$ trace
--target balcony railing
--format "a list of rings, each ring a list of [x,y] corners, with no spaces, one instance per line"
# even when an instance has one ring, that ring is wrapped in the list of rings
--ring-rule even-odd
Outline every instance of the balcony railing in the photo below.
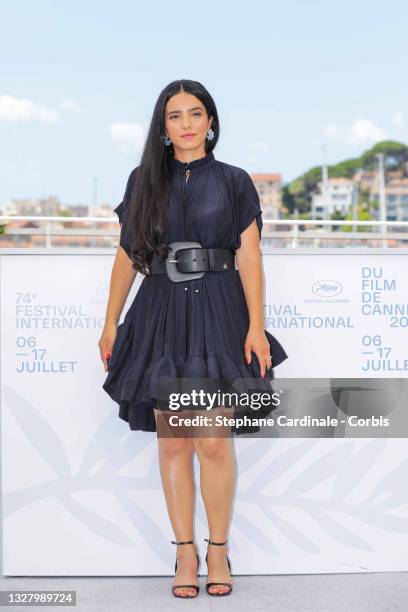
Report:
[[[319,248],[354,246],[394,248],[408,246],[408,221],[349,220],[293,219],[265,219],[263,233],[262,244],[290,248],[308,247]],[[29,248],[41,246],[51,249],[57,247],[104,247],[111,248],[116,247],[119,235],[117,217],[68,217],[46,216],[0,216],[0,225],[7,224],[6,232],[0,236],[0,247],[22,247]],[[345,232],[332,229],[351,225],[352,231]],[[17,224],[22,223],[32,223],[34,227],[22,227]],[[80,224],[82,227],[63,227],[68,224]],[[97,225],[104,225],[99,230]],[[363,229],[369,227],[369,232]]]

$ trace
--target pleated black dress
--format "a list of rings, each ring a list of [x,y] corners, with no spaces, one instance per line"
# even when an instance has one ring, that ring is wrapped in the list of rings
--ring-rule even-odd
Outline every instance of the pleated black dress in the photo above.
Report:
[[[237,379],[257,378],[262,384],[273,377],[273,369],[288,356],[277,339],[265,329],[273,361],[265,379],[261,378],[259,362],[255,353],[251,352],[251,362],[248,366],[245,359],[244,345],[249,325],[249,316],[244,292],[238,270],[207,273],[200,279],[173,282],[164,274],[145,276],[123,322],[118,326],[116,340],[112,349],[108,372],[103,388],[119,406],[119,417],[128,422],[131,430],[157,431],[153,409],[157,404],[157,385],[160,380],[175,378],[210,378],[221,379],[231,383]],[[164,242],[188,240],[200,242],[203,247],[231,247],[238,250],[241,243],[240,235],[255,219],[261,236],[263,222],[258,194],[250,176],[244,169],[216,160],[212,151],[204,157],[187,163],[172,158],[173,180]],[[129,201],[138,167],[130,173],[123,200],[115,210],[120,220]],[[120,243],[130,257],[130,245],[127,239],[126,227],[121,224]],[[235,426],[230,429],[236,434],[257,432],[259,427]],[[248,416],[255,417],[269,413],[271,409],[255,411],[249,408]],[[191,171],[186,182],[186,170]]]

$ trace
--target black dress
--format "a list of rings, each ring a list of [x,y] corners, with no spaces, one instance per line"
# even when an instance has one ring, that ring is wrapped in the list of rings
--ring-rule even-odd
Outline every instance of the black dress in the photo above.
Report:
[[[111,354],[108,373],[103,388],[119,406],[119,417],[128,422],[131,430],[157,431],[153,409],[157,404],[156,386],[159,380],[171,378],[210,378],[221,379],[232,383],[237,379],[257,378],[263,383],[274,377],[272,369],[288,357],[281,344],[265,329],[272,357],[272,368],[266,370],[266,378],[262,380],[257,355],[252,351],[250,365],[245,360],[244,345],[249,323],[247,304],[238,270],[207,273],[203,278],[174,283],[164,274],[145,276],[123,322],[118,326],[116,339]],[[263,223],[258,193],[249,174],[241,168],[216,160],[212,151],[204,157],[187,163],[172,158],[173,180],[164,242],[188,240],[199,241],[203,247],[241,247],[240,235],[255,219],[261,236]],[[123,200],[115,210],[121,223],[124,210],[128,204],[137,169],[130,173]],[[122,223],[120,244],[130,256],[130,247],[126,234],[126,228]],[[258,432],[258,427],[235,426],[230,429],[237,434]],[[260,416],[260,411],[250,410],[250,416]],[[186,169],[190,172],[186,183]]]

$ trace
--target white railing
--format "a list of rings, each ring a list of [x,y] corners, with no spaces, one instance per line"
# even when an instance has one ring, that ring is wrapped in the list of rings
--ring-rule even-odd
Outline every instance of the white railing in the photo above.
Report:
[[[83,236],[88,237],[115,238],[119,238],[118,224],[118,220],[116,216],[112,217],[86,217],[82,216],[78,217],[52,216],[19,216],[15,215],[9,216],[4,215],[0,217],[0,225],[8,222],[21,221],[37,223],[41,223],[41,227],[36,228],[7,227],[5,236],[18,235],[45,236],[45,246],[48,248],[53,248],[52,237],[62,236],[66,237],[75,236],[79,237]],[[116,231],[111,231],[110,227],[101,229],[91,228],[69,228],[61,229],[52,227],[57,224],[64,224],[66,223],[79,223],[84,224],[91,223],[95,225],[106,224],[113,224],[117,225]],[[2,237],[0,235],[0,247]]]
[[[289,231],[268,232],[267,238],[289,238],[291,241],[291,248],[297,248],[299,239],[306,240],[313,240],[313,246],[318,247],[320,241],[327,240],[370,240],[381,241],[383,247],[388,247],[388,240],[393,240],[408,241],[408,232],[387,232],[387,227],[404,227],[408,228],[408,221],[349,220],[293,219],[288,220],[284,219],[265,219],[263,224],[291,226]],[[299,231],[299,225],[310,226],[350,226],[354,229],[350,232],[323,232],[319,230],[303,232]],[[378,231],[372,232],[356,232],[357,226],[371,226],[378,229]]]
[[[289,226],[290,230],[269,231],[263,235],[263,241],[267,242],[276,239],[285,240],[290,248],[297,248],[300,241],[312,241],[314,247],[319,247],[320,242],[331,241],[380,241],[383,247],[388,247],[389,240],[408,242],[408,231],[396,232],[388,232],[387,228],[408,228],[408,221],[347,220],[309,219],[263,219],[264,227],[273,226]],[[115,231],[108,228],[98,229],[94,227],[88,228],[54,228],[56,224],[77,223],[86,224],[91,223],[95,225],[106,224],[117,224],[117,217],[72,217],[50,216],[10,216],[2,215],[0,219],[0,225],[16,221],[41,223],[40,227],[31,227],[27,228],[7,226],[6,233],[0,237],[0,247],[2,238],[15,235],[45,236],[45,247],[53,248],[52,238],[60,236],[77,236],[109,238],[119,238],[118,226]],[[323,231],[319,229],[300,231],[298,226],[328,226],[333,227],[350,226],[354,229],[350,232]],[[367,227],[371,227],[377,231],[367,232],[356,231],[358,227]]]

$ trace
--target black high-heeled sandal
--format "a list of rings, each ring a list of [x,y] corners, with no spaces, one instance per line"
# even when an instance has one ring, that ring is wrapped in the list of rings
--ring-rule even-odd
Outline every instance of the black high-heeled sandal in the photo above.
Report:
[[[199,585],[172,585],[172,592],[175,597],[182,598],[194,598],[198,596],[199,590]],[[188,594],[186,595],[176,594],[175,590],[183,588],[190,588],[196,591],[195,595]],[[191,544],[195,542],[192,540],[190,541],[171,541],[171,543],[178,545]],[[200,559],[198,554],[196,551],[197,559],[197,573],[200,565]],[[175,569],[175,573],[176,575],[178,564],[178,560],[176,556]]]
[[[207,582],[206,585],[206,590],[209,595],[214,596],[225,596],[231,594],[233,586],[232,583],[226,582]],[[219,586],[217,585],[228,586],[230,591],[220,592],[210,592],[209,589],[213,586]],[[221,542],[214,542],[209,539],[205,538],[203,539],[212,545],[224,545],[229,541]],[[227,554],[226,556],[229,569],[231,576],[231,566],[230,561]],[[208,551],[205,558],[207,565],[208,569],[208,561],[207,559],[208,555]]]

